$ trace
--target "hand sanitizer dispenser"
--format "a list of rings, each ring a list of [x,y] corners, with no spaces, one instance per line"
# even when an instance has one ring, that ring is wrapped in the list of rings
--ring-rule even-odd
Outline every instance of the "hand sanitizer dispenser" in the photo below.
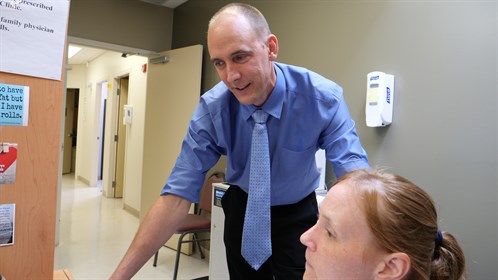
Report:
[[[386,126],[392,123],[394,88],[394,76],[392,75],[377,71],[368,73],[367,78],[366,110],[366,123],[368,127],[381,127]]]
[[[123,124],[126,125],[130,125],[132,124],[133,112],[133,106],[131,105],[124,105],[123,110],[124,110],[123,119]]]

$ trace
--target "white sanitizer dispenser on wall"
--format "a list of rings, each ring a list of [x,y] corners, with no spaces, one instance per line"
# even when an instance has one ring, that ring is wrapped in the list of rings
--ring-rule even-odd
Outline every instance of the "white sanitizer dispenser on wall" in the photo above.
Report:
[[[394,76],[392,75],[377,71],[368,73],[367,78],[366,110],[366,123],[368,127],[379,127],[386,126],[392,123],[393,106],[394,88]]]

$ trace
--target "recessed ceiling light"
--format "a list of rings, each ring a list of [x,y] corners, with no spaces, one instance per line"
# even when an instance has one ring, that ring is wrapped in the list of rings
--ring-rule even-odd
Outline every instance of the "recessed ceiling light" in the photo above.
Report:
[[[74,46],[71,46],[71,44],[68,48],[68,58],[71,58],[72,57],[79,52],[82,48]]]

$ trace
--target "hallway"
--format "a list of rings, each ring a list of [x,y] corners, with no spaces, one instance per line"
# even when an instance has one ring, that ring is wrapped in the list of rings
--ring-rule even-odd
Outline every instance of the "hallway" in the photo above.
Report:
[[[62,175],[62,183],[59,245],[55,249],[55,260],[54,269],[69,269],[75,280],[86,279],[108,279],[129,246],[139,225],[139,219],[122,209],[122,199],[109,199],[102,196],[98,188],[88,186],[74,179],[74,174]],[[149,260],[133,279],[172,279],[176,251],[163,247],[160,251],[157,268],[152,266],[153,257]],[[209,275],[209,265],[207,260],[201,260],[199,254],[195,253],[191,256],[182,255],[179,268],[178,279],[194,279]]]

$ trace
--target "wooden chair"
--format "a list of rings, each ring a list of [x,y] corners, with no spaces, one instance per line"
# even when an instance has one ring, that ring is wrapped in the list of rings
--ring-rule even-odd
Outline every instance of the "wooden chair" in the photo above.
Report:
[[[197,233],[207,232],[206,233],[210,232],[211,224],[211,219],[201,215],[202,212],[206,212],[211,213],[212,199],[212,183],[225,182],[224,173],[220,172],[215,172],[205,181],[201,194],[200,201],[195,208],[194,213],[189,213],[181,224],[177,229],[175,233],[180,235],[178,241],[173,279],[173,280],[177,279],[178,270],[182,244],[187,243],[194,243],[194,249],[195,249],[196,244],[203,260],[205,257],[201,249],[200,242],[209,241],[211,238],[197,239]],[[158,252],[156,252],[154,258],[153,267],[157,266]],[[192,239],[184,240],[184,237],[190,234],[192,234]]]

